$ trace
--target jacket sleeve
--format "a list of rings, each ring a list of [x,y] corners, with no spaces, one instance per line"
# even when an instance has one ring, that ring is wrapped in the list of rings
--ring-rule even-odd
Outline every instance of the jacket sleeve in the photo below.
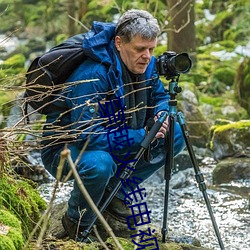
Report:
[[[130,129],[127,130],[128,136],[134,144],[130,146],[126,143],[122,143],[122,137],[119,138],[116,133],[109,133],[105,125],[106,121],[100,115],[100,108],[98,102],[102,101],[109,89],[109,84],[106,78],[107,70],[105,66],[96,64],[90,65],[85,62],[74,72],[67,81],[76,83],[66,90],[67,95],[66,100],[67,104],[70,108],[71,131],[75,135],[77,139],[76,143],[82,148],[87,141],[87,149],[97,149],[110,152],[119,145],[119,153],[127,151],[128,149],[132,151],[137,151],[141,143],[145,136],[145,129],[140,129],[136,130]],[[76,84],[77,82],[83,79],[90,79],[87,81]]]

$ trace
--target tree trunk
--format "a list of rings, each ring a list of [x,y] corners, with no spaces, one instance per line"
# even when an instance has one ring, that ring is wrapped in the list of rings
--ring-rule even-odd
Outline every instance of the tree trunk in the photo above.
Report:
[[[168,49],[176,52],[177,53],[185,52],[189,53],[189,54],[193,61],[197,60],[196,59],[196,49],[195,26],[195,9],[194,11],[195,0],[178,0],[180,1],[172,0],[167,0],[168,7],[169,11],[168,37]]]
[[[75,0],[69,0],[67,4],[68,14],[70,16],[68,20],[69,20],[68,23],[68,32],[69,36],[72,36],[76,34],[76,21],[73,19],[77,19],[76,14],[76,5]]]
[[[79,3],[79,7],[78,16],[79,20],[81,20],[83,16],[87,13],[87,8],[88,10],[87,5],[88,5],[87,0],[80,0]]]

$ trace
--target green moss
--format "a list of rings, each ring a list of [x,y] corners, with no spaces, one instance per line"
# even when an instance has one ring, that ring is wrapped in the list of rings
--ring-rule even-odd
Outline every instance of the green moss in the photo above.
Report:
[[[0,212],[0,224],[10,227],[8,230],[8,232],[5,236],[4,234],[5,237],[0,237],[0,249],[21,249],[24,243],[23,237],[22,234],[21,224],[19,220],[12,214],[9,211],[1,209]],[[0,236],[4,236],[2,235],[0,235]]]
[[[25,239],[33,229],[35,224],[40,218],[40,211],[45,209],[46,205],[45,201],[41,198],[37,191],[28,183],[22,180],[15,180],[8,176],[3,176],[5,177],[0,179],[0,206],[3,206],[16,216],[21,222],[23,232]]]
[[[231,69],[227,67],[223,67],[216,69],[214,72],[214,79],[216,79],[221,82],[229,86],[232,86],[234,82],[235,74],[235,70]]]
[[[16,250],[15,246],[12,240],[6,235],[1,235],[0,233],[0,249],[7,250]]]
[[[201,95],[199,98],[199,100],[201,104],[204,103],[209,104],[215,107],[219,107],[220,108],[224,102],[224,101],[223,97],[219,96],[218,97],[214,97],[207,95]]]
[[[21,231],[16,231],[16,229],[12,228],[11,228],[7,236],[11,239],[14,245],[17,250],[22,248],[22,247],[24,244],[23,236],[22,235],[22,231],[20,230]]]
[[[221,125],[215,126],[214,133],[218,133],[227,131],[233,129],[241,130],[242,129],[249,128],[250,126],[250,121],[238,121],[240,122],[230,123],[225,125]]]
[[[25,58],[23,54],[18,54],[14,55],[3,62],[2,67],[3,71],[4,69],[8,69],[12,67],[19,68],[23,68],[25,63]]]
[[[133,250],[135,246],[131,240],[126,239],[122,238],[118,238],[119,242],[123,248],[125,250]],[[113,244],[114,246],[114,242],[112,238],[108,238],[106,242],[109,243]]]
[[[222,40],[224,41],[220,41],[219,44],[221,46],[227,51],[230,52],[234,51],[237,45],[234,40]]]
[[[228,145],[228,147],[231,147],[233,152],[233,149],[234,145],[229,141],[224,141],[230,139],[230,137],[226,136],[224,136],[234,130],[235,137],[238,141],[245,142],[246,140],[246,144],[250,139],[250,133],[245,133],[245,131],[249,130],[250,126],[250,120],[241,120],[243,121],[233,122],[223,125],[215,125],[211,127],[210,132],[210,142],[209,146],[212,151],[214,148],[213,141],[214,143],[215,137],[222,143],[224,143]]]
[[[0,83],[2,85],[14,86],[18,86],[22,85],[25,80],[25,71],[26,73],[25,66],[25,56],[22,54],[16,54],[6,60],[1,64]]]
[[[11,227],[18,229],[16,230],[21,230],[21,225],[20,221],[15,217],[17,216],[15,216],[6,210],[2,209],[0,211],[0,221],[4,224]]]

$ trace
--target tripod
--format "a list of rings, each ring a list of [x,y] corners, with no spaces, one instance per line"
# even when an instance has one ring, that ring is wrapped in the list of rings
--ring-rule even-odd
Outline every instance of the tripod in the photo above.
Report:
[[[119,190],[122,186],[122,182],[129,178],[130,176],[136,168],[137,163],[147,149],[165,120],[168,115],[169,119],[169,131],[166,139],[168,152],[166,153],[165,172],[165,181],[166,179],[165,188],[164,211],[162,233],[162,241],[164,244],[166,240],[167,228],[168,201],[169,189],[169,183],[171,178],[174,160],[174,123],[177,116],[183,134],[190,157],[194,167],[196,180],[199,185],[199,188],[202,193],[205,200],[206,204],[221,250],[225,250],[213,213],[208,197],[206,190],[206,187],[203,176],[199,169],[197,161],[191,145],[187,129],[185,123],[183,115],[179,112],[176,111],[177,101],[175,98],[177,94],[181,92],[182,89],[178,86],[178,77],[176,80],[172,79],[169,84],[169,92],[170,96],[169,105],[169,113],[165,112],[162,112],[159,118],[155,123],[141,144],[141,147],[135,157],[137,161],[128,163],[127,167],[124,170],[121,174],[119,183],[117,184],[108,197],[99,210],[101,213],[105,210]],[[82,241],[86,240],[94,225],[97,219],[96,215],[87,228],[82,234]]]
[[[218,227],[214,216],[206,190],[206,186],[203,175],[200,170],[192,146],[190,142],[189,134],[187,130],[184,118],[182,113],[180,112],[177,113],[177,100],[175,99],[176,95],[182,91],[181,87],[178,86],[178,82],[179,76],[175,79],[173,78],[169,83],[169,92],[170,96],[169,105],[169,112],[168,116],[169,122],[169,130],[168,134],[166,138],[167,149],[165,165],[165,190],[164,211],[162,231],[162,242],[164,243],[166,240],[166,235],[168,230],[167,227],[168,203],[169,193],[169,185],[172,173],[173,166],[174,162],[174,125],[176,118],[176,116],[181,128],[184,138],[189,155],[194,168],[196,181],[197,181],[199,188],[203,195],[213,226],[218,242],[220,246],[221,250],[224,250],[225,248],[222,241]]]

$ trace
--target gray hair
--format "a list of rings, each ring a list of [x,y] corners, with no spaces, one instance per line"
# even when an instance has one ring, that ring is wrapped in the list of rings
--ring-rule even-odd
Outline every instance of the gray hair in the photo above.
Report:
[[[133,9],[126,12],[120,17],[116,26],[116,36],[120,36],[126,43],[131,41],[132,39],[135,35],[139,35],[143,38],[148,40],[152,40],[156,38],[160,33],[160,29],[157,20],[148,12],[144,10],[137,10]]]

